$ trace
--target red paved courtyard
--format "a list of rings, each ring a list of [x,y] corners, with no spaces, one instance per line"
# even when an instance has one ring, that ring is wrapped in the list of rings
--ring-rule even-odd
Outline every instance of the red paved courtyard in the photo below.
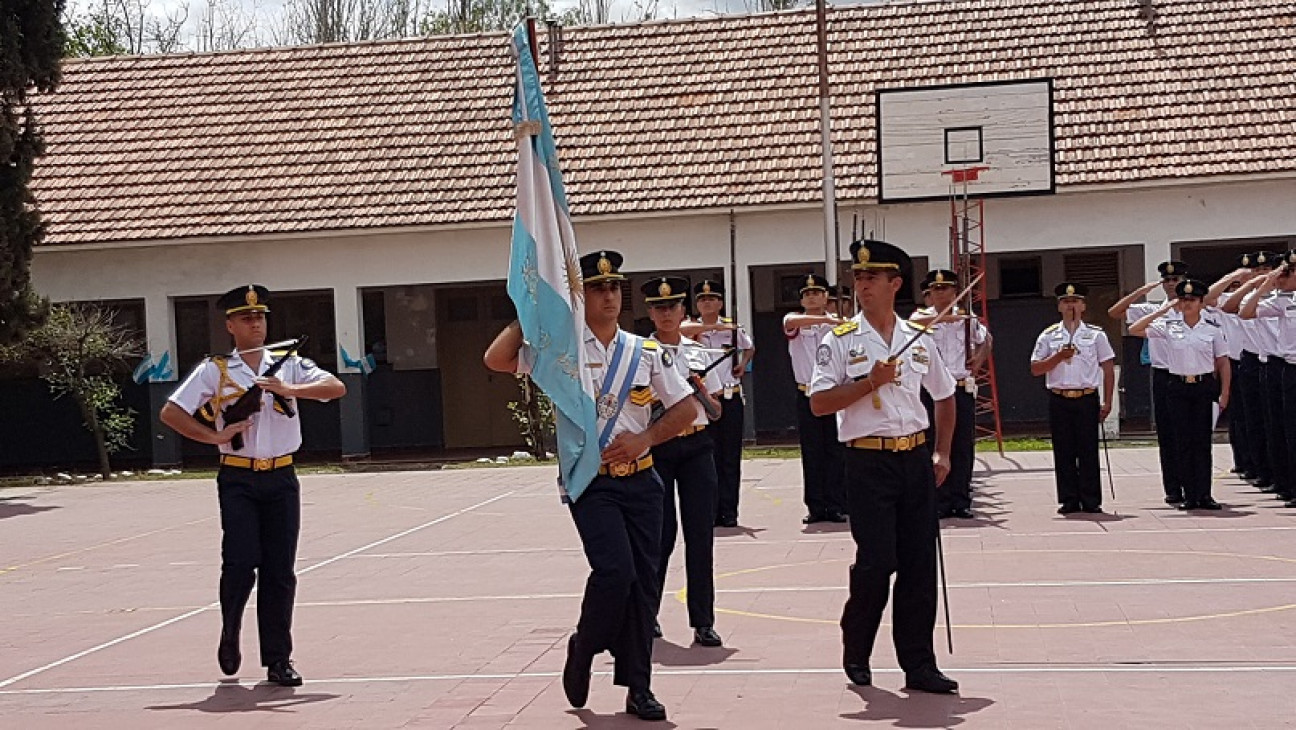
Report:
[[[588,709],[568,709],[558,677],[587,569],[573,527],[556,498],[552,467],[304,476],[295,660],[307,683],[297,690],[267,686],[256,655],[253,606],[245,618],[243,671],[224,681],[214,658],[220,623],[215,606],[219,535],[214,484],[195,480],[0,490],[0,725],[16,728],[403,728],[581,728],[585,727],[800,728],[883,726],[907,728],[1270,728],[1296,725],[1296,512],[1226,475],[1227,447],[1218,447],[1215,496],[1228,507],[1219,513],[1181,513],[1162,505],[1155,452],[1132,448],[1112,451],[1117,499],[1104,505],[1115,514],[1056,516],[1049,453],[981,455],[975,521],[947,522],[943,534],[956,650],[948,655],[941,623],[937,644],[943,668],[962,684],[961,696],[935,696],[904,692],[888,636],[880,637],[874,658],[875,688],[852,688],[840,670],[839,617],[852,545],[844,526],[803,528],[799,463],[787,460],[746,460],[740,529],[717,531],[718,629],[727,643],[724,649],[692,648],[681,594],[666,597],[662,617],[666,638],[656,644],[654,690],[670,711],[670,722],[651,725],[623,714],[624,691],[611,685],[606,654],[599,659]],[[667,590],[683,585],[678,549]]]

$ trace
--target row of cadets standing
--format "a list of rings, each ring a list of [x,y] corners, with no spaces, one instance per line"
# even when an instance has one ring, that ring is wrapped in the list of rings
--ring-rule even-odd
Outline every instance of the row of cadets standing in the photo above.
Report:
[[[1254,322],[1253,336],[1267,356],[1262,377],[1262,401],[1266,406],[1267,457],[1276,495],[1290,507],[1296,507],[1296,476],[1293,472],[1293,455],[1296,448],[1296,251],[1289,251],[1284,254],[1273,256],[1274,268],[1263,275],[1254,277],[1235,293],[1234,297],[1242,296],[1240,314],[1244,321]]]
[[[657,575],[658,617],[665,588],[665,578],[679,527],[683,530],[688,617],[696,645],[720,647],[723,641],[714,628],[714,530],[717,484],[713,442],[706,430],[710,422],[707,412],[700,407],[696,418],[680,433],[653,447],[654,466],[664,485],[661,551]],[[701,382],[692,381],[695,398],[706,398],[713,414],[719,414],[722,405],[714,394],[724,389],[716,370],[723,364],[701,376],[713,360],[697,342],[681,335],[679,328],[687,313],[688,281],[682,277],[666,276],[646,280],[641,289],[655,328],[651,339],[661,344],[663,362],[672,367],[685,379],[704,378]],[[662,637],[659,618],[654,627],[654,636]],[[654,409],[661,408],[661,401],[654,400]]]
[[[975,453],[976,372],[989,355],[991,344],[989,333],[979,319],[957,307],[939,321],[935,320],[936,315],[953,301],[957,293],[957,274],[951,270],[935,269],[928,272],[922,283],[926,306],[916,309],[910,320],[931,329],[936,347],[956,384],[955,398],[956,414],[951,451],[950,475],[937,494],[937,508],[939,517],[972,518],[971,484]],[[929,409],[929,421],[931,412],[930,398],[923,398]],[[931,426],[928,432],[929,440],[935,437]]]
[[[948,476],[955,386],[929,334],[894,313],[895,295],[912,277],[911,258],[899,248],[883,241],[863,240],[851,243],[854,292],[861,314],[836,327],[817,349],[811,388],[810,408],[815,415],[836,414],[839,439],[845,446],[847,504],[856,552],[849,576],[849,596],[842,615],[843,667],[848,679],[855,685],[872,684],[870,657],[894,575],[893,641],[907,688],[940,693],[956,692],[959,684],[939,671],[932,643],[937,607],[937,541],[939,533],[935,504],[937,486]],[[934,457],[926,438],[927,414],[918,393],[926,388],[936,402],[937,438]],[[900,352],[916,336],[912,346]]]
[[[1186,510],[1219,510],[1222,506],[1210,495],[1212,462],[1211,437],[1216,418],[1214,406],[1217,401],[1221,410],[1229,406],[1231,372],[1223,330],[1219,323],[1206,317],[1203,310],[1208,287],[1200,280],[1186,279],[1177,284],[1174,298],[1130,325],[1130,335],[1148,338],[1149,343],[1160,341],[1164,346],[1163,353],[1169,377],[1165,393],[1166,415],[1174,424],[1178,461],[1177,475],[1184,497],[1178,508]],[[1173,310],[1178,316],[1167,316]]]
[[[681,334],[700,342],[706,349],[739,350],[728,363],[716,368],[722,385],[720,392],[722,415],[708,430],[713,438],[718,481],[718,491],[715,526],[736,527],[738,523],[744,412],[744,402],[741,379],[755,353],[753,340],[743,327],[730,318],[721,316],[725,291],[723,283],[717,280],[705,279],[694,286],[694,299],[699,318],[681,325]]]
[[[1205,298],[1206,312],[1223,330],[1230,366],[1230,379],[1228,419],[1229,440],[1233,461],[1232,472],[1246,480],[1254,479],[1254,474],[1257,467],[1253,459],[1247,432],[1250,415],[1244,392],[1244,373],[1252,366],[1245,358],[1247,345],[1250,339],[1246,324],[1236,311],[1230,312],[1223,308],[1228,296],[1241,287],[1243,281],[1254,276],[1251,270],[1256,253],[1244,253],[1238,257],[1238,268],[1221,278],[1211,286]]]
[[[1110,412],[1115,383],[1114,370],[1115,354],[1106,334],[1100,327],[1084,322],[1087,289],[1083,284],[1064,282],[1055,288],[1061,321],[1046,328],[1038,337],[1031,358],[1031,374],[1044,377],[1049,393],[1049,422],[1052,444],[1059,514],[1080,512],[1101,513],[1102,495],[1099,459],[1099,428]]]
[[[569,639],[562,677],[565,695],[572,707],[584,707],[588,697],[593,657],[607,650],[614,655],[613,683],[627,687],[626,712],[646,720],[666,720],[666,710],[650,689],[653,623],[659,596],[657,573],[660,562],[664,498],[662,481],[654,469],[651,448],[679,434],[693,422],[698,410],[689,385],[665,357],[659,344],[620,329],[618,322],[622,304],[622,255],[613,251],[600,251],[580,257],[585,303],[584,356],[594,382],[601,463],[597,476],[581,490],[568,489],[570,511],[591,569],[583,596],[576,630]],[[486,367],[501,372],[528,372],[533,358],[517,321],[512,322],[491,343],[484,357]],[[657,399],[665,409],[660,418],[652,420],[652,400]]]
[[[788,313],[783,319],[783,330],[788,342],[788,349],[797,390],[797,419],[800,444],[804,499],[808,512],[802,521],[806,524],[824,522],[843,523],[847,521],[843,449],[838,439],[836,414],[816,415],[811,412],[809,386],[814,373],[816,351],[824,339],[844,320],[829,311],[829,285],[825,277],[808,273],[800,290],[801,313]]]
[[[1184,486],[1178,471],[1180,463],[1180,448],[1177,442],[1177,425],[1170,416],[1167,398],[1168,388],[1172,379],[1168,367],[1167,356],[1168,342],[1163,339],[1148,339],[1147,346],[1152,372],[1152,394],[1153,416],[1157,433],[1159,457],[1166,503],[1176,505],[1184,501]],[[1107,312],[1115,320],[1124,319],[1127,324],[1131,324],[1157,310],[1161,305],[1155,302],[1137,302],[1160,285],[1167,301],[1174,299],[1175,287],[1188,276],[1187,265],[1180,261],[1170,260],[1158,264],[1159,280],[1149,282],[1119,300]],[[1176,310],[1169,310],[1165,316],[1173,320],[1182,317]]]

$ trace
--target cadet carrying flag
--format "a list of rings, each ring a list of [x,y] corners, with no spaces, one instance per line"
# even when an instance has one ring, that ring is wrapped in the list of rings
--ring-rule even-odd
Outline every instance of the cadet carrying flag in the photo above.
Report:
[[[512,49],[517,65],[517,83],[513,108],[514,133],[518,142],[517,207],[513,227],[507,288],[531,352],[530,376],[554,403],[561,482],[569,499],[576,500],[596,475],[600,461],[593,382],[585,363],[583,342],[585,327],[583,291],[578,253],[565,195],[554,141],[525,22],[513,31]]]

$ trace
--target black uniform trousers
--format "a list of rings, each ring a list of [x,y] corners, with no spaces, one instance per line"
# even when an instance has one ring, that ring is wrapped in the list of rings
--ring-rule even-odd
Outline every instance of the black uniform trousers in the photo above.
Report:
[[[1102,497],[1099,458],[1099,424],[1100,402],[1097,392],[1075,398],[1068,398],[1049,391],[1049,421],[1054,457],[1057,497],[1059,504],[1096,507],[1101,505]],[[1161,413],[1169,419],[1169,411],[1162,409]]]
[[[714,531],[717,478],[715,471],[712,441],[704,431],[673,438],[653,448],[654,467],[663,483],[664,491],[660,559],[657,568],[657,614],[664,594],[666,572],[675,545],[678,528],[682,527],[684,541],[688,615],[690,624],[693,628],[714,626]]]
[[[898,452],[846,449],[847,492],[851,533],[857,547],[854,562],[850,569],[849,594],[841,621],[844,663],[868,664],[891,588],[891,576],[894,572],[893,638],[900,666],[906,673],[935,665],[933,641],[937,604],[936,540],[939,533],[934,501],[936,490],[930,450],[924,445],[908,452]]]
[[[1211,437],[1214,425],[1212,416],[1213,406],[1220,392],[1219,384],[1214,375],[1208,375],[1194,383],[1187,383],[1177,376],[1173,376],[1167,387],[1168,414],[1176,424],[1176,437],[1180,450],[1179,474],[1187,503],[1196,502],[1210,497],[1212,460],[1211,449]]]
[[[844,448],[838,438],[836,414],[815,417],[810,408],[810,399],[798,390],[797,397],[797,418],[800,443],[804,501],[811,517],[846,512]]]
[[[735,394],[730,399],[721,398],[722,416],[705,429],[711,434],[714,445],[714,458],[718,481],[716,512],[717,520],[737,519],[739,506],[744,410],[741,395]]]
[[[1296,496],[1296,475],[1291,474],[1291,469],[1296,466],[1296,457],[1294,457],[1296,446],[1296,366],[1274,356],[1271,360],[1277,359],[1282,373],[1281,399],[1282,403],[1281,412],[1286,448],[1282,451],[1287,460],[1284,467],[1287,480],[1287,494],[1289,499]]]
[[[586,584],[577,627],[575,651],[592,656],[608,650],[614,655],[614,683],[637,691],[650,688],[652,631],[658,592],[656,572],[660,557],[663,497],[661,480],[651,468],[622,478],[598,475],[570,508],[591,572]]]
[[[1183,487],[1178,471],[1180,450],[1176,441],[1177,425],[1170,413],[1167,398],[1169,385],[1173,377],[1166,368],[1152,367],[1152,390],[1153,410],[1158,442],[1158,451],[1164,491],[1165,495],[1179,497],[1183,496]]]
[[[1229,438],[1234,467],[1238,474],[1255,475],[1247,442],[1246,408],[1245,399],[1242,393],[1243,388],[1241,372],[1244,368],[1241,359],[1230,359],[1230,369],[1231,373],[1229,405],[1227,411]]]
[[[1289,460],[1287,436],[1287,418],[1283,395],[1284,372],[1289,367],[1282,358],[1276,355],[1270,355],[1264,365],[1268,379],[1264,386],[1264,401],[1267,407],[1268,419],[1266,424],[1267,452],[1277,495],[1291,499],[1296,496],[1296,475],[1292,475]]]
[[[294,568],[300,525],[300,488],[293,466],[262,472],[222,465],[216,477],[222,532],[221,554],[222,562],[219,588],[223,627],[228,634],[240,631],[243,612],[255,583],[259,580],[257,612],[261,664],[265,666],[290,658],[293,648],[291,630],[296,583]]]
[[[1263,483],[1273,483],[1273,475],[1268,458],[1266,429],[1267,415],[1267,406],[1265,398],[1267,391],[1263,385],[1267,380],[1266,368],[1256,353],[1243,351],[1239,376],[1242,397],[1244,402],[1245,442],[1250,458],[1252,473]]]
[[[945,481],[937,491],[937,506],[938,514],[957,509],[971,509],[971,485],[975,456],[975,396],[960,385],[955,391],[956,418],[952,438],[950,461],[950,471]],[[926,390],[921,390],[921,399],[928,413],[927,444],[936,444],[934,403]]]

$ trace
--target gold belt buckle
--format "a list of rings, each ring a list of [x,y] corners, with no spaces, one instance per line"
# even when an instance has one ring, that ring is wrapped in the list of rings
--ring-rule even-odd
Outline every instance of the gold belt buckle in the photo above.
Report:
[[[632,463],[619,463],[611,465],[609,470],[612,475],[616,477],[624,477],[631,474],[632,467]]]
[[[1195,384],[1198,380],[1198,376],[1194,375],[1189,375],[1184,377],[1184,382],[1190,384]]]
[[[895,438],[894,447],[895,445],[894,451],[906,451],[911,449],[910,442],[912,437],[908,436]]]
[[[259,471],[267,471],[272,470],[273,460],[266,458],[259,458],[254,461],[254,470]]]

